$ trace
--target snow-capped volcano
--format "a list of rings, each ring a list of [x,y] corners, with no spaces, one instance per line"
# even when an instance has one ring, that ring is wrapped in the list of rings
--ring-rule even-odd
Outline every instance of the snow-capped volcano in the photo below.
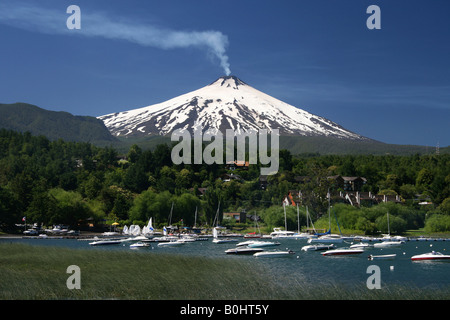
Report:
[[[322,117],[315,115],[281,101],[253,88],[235,76],[223,76],[203,88],[187,93],[164,102],[137,109],[104,115],[99,117],[114,136],[125,136],[166,135],[177,129],[188,129],[192,132],[196,127],[204,131],[211,129],[219,130],[225,133],[225,129],[232,129],[236,132],[264,129],[279,129],[280,135],[329,136],[350,139],[368,139],[345,129],[339,125]]]

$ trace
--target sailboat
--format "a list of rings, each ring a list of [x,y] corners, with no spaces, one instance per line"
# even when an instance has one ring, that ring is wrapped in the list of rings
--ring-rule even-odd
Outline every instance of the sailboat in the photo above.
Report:
[[[299,207],[297,203],[297,212],[298,228],[298,232],[293,235],[296,239],[308,239],[316,236],[310,234],[306,232],[300,232],[300,222],[299,211]],[[307,231],[309,227],[309,223],[308,219],[309,219],[308,209],[306,206],[306,211],[307,227]]]
[[[407,239],[406,237],[398,236],[391,236],[390,231],[390,227],[389,212],[387,212],[387,216],[388,230],[388,234],[383,234],[383,237],[379,240],[384,241],[406,241]]]
[[[247,233],[245,236],[244,234],[244,238],[260,238],[262,237],[261,232],[258,225],[256,217],[256,211],[253,219],[255,222],[255,231],[252,233]],[[256,229],[258,229],[258,233],[256,233]]]
[[[219,240],[218,233],[218,227],[214,227],[213,230],[213,238],[214,238],[212,242],[218,244],[234,242],[235,242],[239,241],[237,239],[225,238],[220,238]]]
[[[213,229],[213,241],[211,242],[218,244],[233,242],[237,242],[237,239],[223,238],[219,239],[218,232],[219,227],[218,224],[219,218],[220,200],[218,206],[218,207],[215,218],[213,222],[213,226],[215,223],[216,225]]]
[[[292,238],[294,234],[295,233],[291,231],[287,231],[287,224],[286,211],[286,207],[285,203],[283,203],[284,213],[285,226],[285,230],[281,230],[281,228],[274,228],[274,231],[270,234],[272,238]]]
[[[389,212],[387,212],[388,232],[388,234],[387,235],[383,235],[383,238],[379,239],[381,240],[381,243],[378,243],[374,244],[374,247],[377,248],[383,248],[396,247],[401,245],[405,242],[403,240],[399,240],[403,237],[400,237],[400,239],[396,238],[397,237],[391,237],[390,233],[390,229]]]
[[[143,232],[144,235],[149,236],[153,236],[154,232],[154,229],[152,225],[152,218],[150,217],[149,221],[147,225],[147,226],[143,227],[145,228],[145,232]]]
[[[342,243],[344,240],[342,236],[337,234],[331,234],[331,214],[330,197],[328,193],[328,199],[329,207],[328,205],[329,219],[329,229],[326,233],[320,234],[316,234],[320,236],[317,238],[312,238],[308,240],[308,243]],[[339,223],[338,224],[337,219],[336,215],[335,215],[339,230],[340,230]]]

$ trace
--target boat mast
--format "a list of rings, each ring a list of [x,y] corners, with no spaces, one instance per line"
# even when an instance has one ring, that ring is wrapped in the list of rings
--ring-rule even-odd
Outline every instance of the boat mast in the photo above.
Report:
[[[171,222],[173,210],[174,202],[172,202],[171,211],[170,210],[168,225],[171,226]]]
[[[389,212],[387,212],[387,216],[388,228],[388,234],[390,237],[390,227],[389,216]]]
[[[197,207],[196,205],[195,215],[194,224],[194,228],[196,228],[197,214]]]

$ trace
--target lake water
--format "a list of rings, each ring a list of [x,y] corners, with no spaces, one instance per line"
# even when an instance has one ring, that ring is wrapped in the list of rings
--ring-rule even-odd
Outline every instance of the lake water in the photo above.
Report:
[[[435,251],[450,255],[450,241],[407,241],[399,247],[385,249],[377,248],[366,249],[363,254],[350,256],[323,256],[320,251],[305,252],[300,249],[307,244],[306,240],[286,239],[278,239],[281,245],[267,250],[292,250],[296,253],[284,258],[260,258],[244,255],[228,255],[223,251],[236,247],[236,243],[215,244],[212,240],[204,241],[189,242],[180,247],[158,247],[156,243],[152,243],[150,248],[130,249],[128,242],[116,245],[100,246],[90,246],[88,241],[84,241],[73,239],[1,239],[0,242],[23,243],[42,246],[58,246],[90,250],[115,250],[131,252],[137,251],[152,255],[164,253],[187,255],[195,257],[220,257],[226,259],[239,259],[263,266],[279,281],[285,281],[287,286],[291,280],[313,284],[320,284],[333,283],[339,285],[360,285],[366,287],[367,278],[373,273],[368,273],[368,267],[374,265],[379,266],[381,286],[385,287],[396,284],[411,286],[417,288],[441,288],[450,290],[450,262],[413,262],[410,258],[414,255]],[[393,254],[398,254],[393,260],[367,260],[370,254],[376,255]],[[339,248],[348,247],[351,243],[334,244]],[[238,241],[245,241],[241,237]]]

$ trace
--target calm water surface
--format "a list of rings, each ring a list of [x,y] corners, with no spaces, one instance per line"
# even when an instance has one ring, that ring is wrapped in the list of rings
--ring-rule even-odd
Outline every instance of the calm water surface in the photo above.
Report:
[[[239,259],[257,265],[262,265],[279,281],[285,281],[287,286],[292,281],[314,284],[332,283],[338,285],[359,285],[366,286],[366,282],[371,273],[367,273],[367,268],[372,265],[377,265],[380,269],[382,286],[388,286],[392,284],[398,284],[412,286],[419,288],[439,288],[450,289],[450,262],[411,262],[411,256],[418,254],[427,253],[433,250],[446,254],[450,254],[450,241],[408,241],[400,247],[385,249],[375,248],[367,249],[361,255],[351,256],[322,256],[320,251],[307,252],[301,251],[302,246],[307,245],[306,240],[284,239],[276,240],[282,244],[269,250],[293,250],[295,254],[282,258],[257,258],[245,255],[228,255],[223,251],[236,247],[236,243],[215,244],[211,240],[203,241],[189,242],[180,247],[158,247],[156,243],[152,243],[150,248],[130,249],[128,242],[116,245],[100,246],[90,246],[88,241],[84,241],[73,239],[1,239],[0,242],[23,243],[42,246],[59,246],[93,251],[100,250],[109,250],[144,253],[151,255],[166,253],[184,255],[195,257],[220,257],[226,259]],[[370,254],[377,255],[397,253],[395,260],[367,260]],[[335,244],[335,247],[347,247],[352,243]]]

